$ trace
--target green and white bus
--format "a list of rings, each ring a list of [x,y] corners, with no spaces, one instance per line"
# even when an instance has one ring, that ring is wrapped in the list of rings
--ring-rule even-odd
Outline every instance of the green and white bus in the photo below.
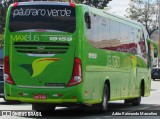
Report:
[[[134,105],[139,105],[141,101],[141,96],[149,96],[151,85],[149,62],[149,56],[147,40],[148,35],[144,27],[139,23],[114,15],[108,13],[104,11],[81,4],[77,4],[64,2],[44,2],[18,2],[11,5],[8,9],[6,22],[4,47],[5,51],[4,65],[5,97],[8,100],[14,100],[23,102],[32,103],[32,110],[46,110],[53,109],[57,106],[84,105],[88,105],[102,111],[106,111],[108,106],[108,101],[121,100],[125,100],[125,103],[131,103]]]

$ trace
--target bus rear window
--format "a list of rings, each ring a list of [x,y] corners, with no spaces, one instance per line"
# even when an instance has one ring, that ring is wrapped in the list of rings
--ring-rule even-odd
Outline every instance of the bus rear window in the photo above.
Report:
[[[76,28],[75,9],[74,7],[69,6],[65,6],[59,5],[61,6],[51,5],[23,5],[21,6],[13,7],[11,11],[9,23],[9,30],[12,32],[21,31],[44,30],[56,32],[67,32],[72,33],[74,32]]]

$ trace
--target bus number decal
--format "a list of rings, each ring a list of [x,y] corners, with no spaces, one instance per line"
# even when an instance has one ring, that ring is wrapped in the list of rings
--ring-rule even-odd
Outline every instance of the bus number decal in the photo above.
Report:
[[[97,54],[95,53],[88,53],[88,58],[91,59],[97,59]]]
[[[52,41],[72,41],[72,37],[67,37],[63,36],[65,37],[49,37],[49,40]]]
[[[120,67],[120,57],[116,56],[107,55],[107,67],[111,67],[118,68]]]

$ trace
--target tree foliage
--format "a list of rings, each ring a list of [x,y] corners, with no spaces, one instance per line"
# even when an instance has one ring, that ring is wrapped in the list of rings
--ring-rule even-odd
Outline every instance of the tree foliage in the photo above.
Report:
[[[155,0],[130,0],[129,6],[130,7],[126,9],[127,13],[125,16],[132,19],[133,20],[135,20],[142,23],[145,27],[149,35],[150,36],[154,31],[158,29],[158,0],[157,1]]]
[[[5,8],[1,6],[0,7],[0,33],[1,35],[4,31],[5,23],[6,14],[7,8]]]
[[[102,8],[107,7],[107,4],[110,3],[108,2],[112,0],[79,0],[78,3],[86,4],[87,5],[101,9],[104,9]]]

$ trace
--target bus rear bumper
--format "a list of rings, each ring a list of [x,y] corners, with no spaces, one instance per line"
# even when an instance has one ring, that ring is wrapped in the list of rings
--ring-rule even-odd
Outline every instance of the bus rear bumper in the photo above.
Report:
[[[34,98],[22,97],[16,97],[6,96],[7,100],[14,100],[15,102],[15,100],[23,102],[32,103],[76,103],[77,101],[77,99],[48,99],[42,100],[38,99],[40,100],[35,100]]]
[[[30,88],[26,88],[18,87],[18,86],[5,83],[5,98],[8,100],[15,100],[23,102],[34,103],[67,103],[82,103],[83,101],[82,89],[82,85],[81,84],[76,86],[61,88]],[[35,98],[36,95],[36,97],[40,95],[40,97],[41,98]],[[43,97],[41,97],[41,96],[45,96],[45,98]]]

